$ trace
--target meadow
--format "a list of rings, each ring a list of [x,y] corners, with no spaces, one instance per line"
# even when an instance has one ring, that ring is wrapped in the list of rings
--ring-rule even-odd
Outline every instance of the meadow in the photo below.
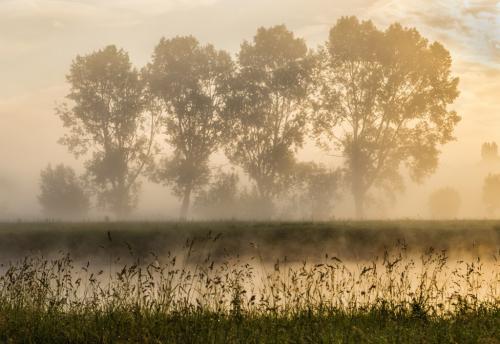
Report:
[[[13,343],[89,343],[404,343],[499,343],[500,336],[500,223],[492,221],[386,221],[348,222],[339,221],[326,223],[246,222],[126,223],[0,223],[0,342]]]

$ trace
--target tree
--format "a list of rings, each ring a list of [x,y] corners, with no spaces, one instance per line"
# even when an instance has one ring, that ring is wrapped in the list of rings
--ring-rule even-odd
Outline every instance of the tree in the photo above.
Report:
[[[204,218],[215,219],[222,219],[235,218],[249,220],[269,220],[273,215],[275,210],[274,205],[270,202],[262,199],[254,187],[247,188],[239,185],[239,176],[234,172],[226,173],[220,171],[206,189],[200,191],[197,196],[194,204],[195,212]]]
[[[260,28],[252,42],[243,42],[238,57],[239,69],[231,84],[231,89],[227,109],[229,128],[228,135],[230,139],[226,146],[226,154],[230,161],[243,169],[254,183],[261,199],[269,202],[287,186],[292,175],[296,152],[303,144],[307,119],[307,102],[311,80],[311,73],[314,65],[304,40],[297,38],[284,26],[276,26],[268,29]]]
[[[69,132],[59,141],[64,145],[77,157],[84,155],[88,158],[85,162],[87,177],[97,193],[100,205],[111,210],[119,217],[125,217],[136,206],[139,187],[138,178],[151,157],[156,123],[158,117],[155,113],[145,111],[148,103],[144,93],[144,84],[137,70],[133,68],[126,52],[113,46],[108,46],[103,49],[85,56],[77,56],[72,64],[67,79],[72,88],[66,98],[72,102],[72,107],[64,104],[56,110]]]
[[[311,162],[307,163],[298,163],[295,168],[294,185],[294,197],[298,203],[298,208],[307,216],[314,220],[326,220],[332,218],[334,206],[333,202],[338,197],[338,193],[340,181],[340,171],[326,168],[325,166]]]
[[[432,193],[429,199],[429,205],[430,211],[432,218],[439,219],[447,219],[456,218],[458,214],[461,205],[461,201],[460,194],[454,189],[450,187],[446,187],[437,190]]]
[[[60,218],[80,218],[86,215],[89,209],[90,202],[82,184],[78,179],[73,168],[60,164],[53,168],[49,165],[41,171],[40,178],[40,193],[38,197],[39,202],[42,207],[43,212],[46,216]]]
[[[233,64],[229,54],[215,49],[212,45],[202,45],[193,37],[178,37],[171,39],[162,39],[155,49],[152,61],[147,67],[148,83],[151,94],[154,96],[165,115],[162,127],[167,142],[173,149],[173,155],[162,161],[154,174],[154,180],[163,182],[174,187],[174,193],[182,199],[180,214],[181,219],[185,219],[188,213],[192,193],[207,184],[210,175],[209,162],[210,156],[219,149],[223,140],[223,123],[221,115],[224,108],[227,85],[233,71]]]
[[[390,193],[403,190],[404,186],[400,168],[405,166],[412,180],[418,182],[435,171],[438,164],[439,147],[453,139],[453,130],[461,118],[447,107],[458,97],[458,79],[450,75],[451,58],[449,52],[437,42],[431,44],[414,29],[395,24],[383,31],[378,30],[371,21],[360,22],[356,17],[344,17],[339,20],[331,30],[328,42],[318,53],[317,92],[313,98],[315,110],[314,123],[314,132],[319,144],[325,148],[337,151],[345,160],[345,172],[353,197],[357,219],[364,217],[364,208],[369,191],[378,188]]]
[[[482,194],[483,198],[483,202],[484,202],[490,215],[494,215],[500,208],[500,174],[489,174],[484,181]]]
[[[230,173],[220,172],[209,186],[208,190],[202,190],[197,196],[194,203],[194,207],[197,213],[204,218],[215,219],[221,219],[234,218],[238,216],[238,208],[241,204],[238,186],[239,178],[237,174],[233,172]]]
[[[486,163],[494,163],[499,161],[498,148],[496,142],[484,142],[481,148],[481,153],[482,161]]]

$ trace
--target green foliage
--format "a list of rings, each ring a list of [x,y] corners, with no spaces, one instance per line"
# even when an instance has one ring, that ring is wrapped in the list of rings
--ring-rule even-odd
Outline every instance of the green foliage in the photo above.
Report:
[[[54,313],[50,314],[9,310],[0,311],[0,340],[4,342],[14,342],[87,343],[91,342],[110,343],[225,343],[383,343],[491,343],[497,343],[500,316],[498,311],[485,311],[463,317],[457,317],[427,321],[408,316],[391,317],[383,316],[376,311],[366,314],[348,314],[336,313],[314,316],[306,313],[290,317],[282,317],[271,315],[235,317],[201,312],[185,315],[181,314],[169,316],[158,314],[147,315],[117,311],[87,315]]]
[[[152,112],[149,122],[145,113],[147,103],[144,93],[144,84],[139,74],[132,66],[127,53],[113,46],[109,46],[103,49],[85,56],[77,56],[73,62],[67,80],[72,88],[66,98],[71,101],[71,105],[64,104],[56,110],[64,125],[69,131],[60,141],[76,156],[84,155],[88,157],[85,163],[88,179],[98,196],[100,205],[113,211],[117,216],[122,217],[129,213],[136,205],[139,186],[137,179],[150,158],[155,124],[155,116]]]
[[[405,165],[413,180],[418,182],[435,171],[438,163],[439,146],[453,139],[453,129],[461,118],[447,107],[458,97],[458,79],[451,75],[451,58],[449,52],[437,42],[431,44],[414,29],[405,28],[395,23],[384,31],[378,30],[370,20],[361,22],[355,17],[340,18],[331,30],[329,40],[319,52],[317,74],[317,93],[313,98],[316,115],[314,119],[314,131],[318,140],[324,147],[336,150],[345,157],[345,170],[355,202],[358,217],[362,217],[366,195],[373,188],[379,188],[391,194],[404,188],[400,168]]]
[[[223,140],[223,123],[221,114],[225,106],[225,98],[227,84],[232,75],[233,63],[228,53],[216,49],[211,45],[201,45],[193,36],[162,39],[155,49],[152,61],[146,68],[149,91],[164,114],[162,125],[162,131],[167,142],[173,150],[173,157],[162,160],[152,178],[172,186],[174,193],[183,199],[180,218],[185,218],[189,208],[191,193],[208,183],[210,172],[208,165],[211,155],[219,149]]]
[[[40,176],[40,192],[38,199],[43,209],[43,213],[48,217],[55,218],[75,219],[86,215],[89,209],[90,201],[86,193],[82,184],[78,179],[74,170],[70,167],[59,164],[53,168],[50,164],[42,170]]]
[[[270,201],[288,186],[295,160],[295,152],[303,145],[307,118],[307,101],[309,93],[313,63],[304,40],[297,38],[284,26],[277,26],[267,29],[260,27],[252,42],[243,42],[238,57],[238,71],[230,86],[230,93],[226,109],[228,125],[227,135],[229,140],[225,148],[226,154],[230,161],[243,169],[254,183],[261,198]]]

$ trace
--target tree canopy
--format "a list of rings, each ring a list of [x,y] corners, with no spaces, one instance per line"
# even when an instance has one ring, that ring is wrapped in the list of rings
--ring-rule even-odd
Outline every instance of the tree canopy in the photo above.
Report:
[[[186,217],[190,203],[191,193],[207,183],[210,175],[208,163],[212,154],[218,150],[224,140],[222,114],[224,109],[228,82],[233,70],[233,63],[229,54],[221,50],[217,50],[211,45],[201,45],[193,36],[161,40],[154,52],[152,61],[147,67],[147,79],[150,92],[157,101],[164,115],[162,122],[162,131],[167,142],[173,151],[171,156],[161,161],[154,175],[157,180],[172,186],[175,194],[182,198],[181,219]]]
[[[261,199],[271,199],[280,193],[287,184],[295,163],[295,153],[303,144],[308,115],[307,102],[311,81],[311,73],[313,66],[312,58],[303,39],[297,38],[284,25],[268,28],[259,28],[252,42],[243,42],[238,57],[238,70],[231,84],[227,109],[228,133],[229,140],[225,148],[226,154],[230,161],[243,169],[255,184]]]
[[[85,156],[86,179],[98,197],[99,205],[123,218],[137,205],[141,174],[147,174],[152,181],[168,185],[181,201],[180,218],[187,219],[192,198],[209,186],[212,173],[211,158],[222,151],[231,164],[245,173],[250,183],[237,200],[262,207],[254,207],[267,218],[278,202],[300,184],[302,196],[307,197],[317,211],[312,217],[328,218],[340,179],[347,185],[353,198],[356,217],[361,218],[375,191],[393,197],[404,188],[404,175],[419,183],[436,170],[441,146],[454,139],[453,132],[461,117],[449,107],[458,96],[458,79],[451,74],[451,54],[438,42],[431,43],[414,28],[406,28],[396,23],[381,31],[370,21],[361,21],[354,17],[343,17],[331,28],[328,41],[316,51],[310,51],[303,39],[297,37],[283,25],[258,29],[252,40],[243,42],[235,60],[226,52],[189,36],[162,38],[155,49],[150,62],[140,72],[133,67],[127,52],[112,45],[73,60],[67,79],[71,87],[66,103],[56,109],[68,133],[60,140],[76,157]],[[297,155],[309,135],[323,148],[342,158],[342,169],[327,169],[320,165],[299,163]],[[210,195],[238,183],[229,178],[211,184]],[[497,155],[496,144],[484,144],[483,158]]]
[[[362,217],[367,196],[371,189],[378,188],[390,193],[403,189],[402,167],[404,166],[413,180],[418,182],[435,171],[438,164],[439,146],[453,140],[453,130],[461,117],[447,107],[458,97],[458,79],[451,75],[451,58],[449,53],[439,42],[430,43],[414,29],[393,24],[384,31],[377,29],[371,21],[360,21],[354,17],[343,17],[331,29],[329,39],[319,53],[319,61],[317,72],[317,93],[313,98],[315,107],[314,130],[318,141],[323,147],[334,150],[344,157],[345,172],[354,200],[357,218]]]
[[[112,210],[119,218],[127,215],[136,205],[139,186],[138,178],[151,155],[156,117],[155,113],[146,111],[147,99],[144,94],[144,85],[139,73],[132,65],[126,52],[113,46],[107,46],[106,48],[84,56],[77,56],[73,62],[67,78],[71,88],[67,98],[72,104],[64,104],[56,110],[69,132],[59,141],[78,157],[82,155],[86,157],[85,165],[88,179],[98,196],[100,206]]]

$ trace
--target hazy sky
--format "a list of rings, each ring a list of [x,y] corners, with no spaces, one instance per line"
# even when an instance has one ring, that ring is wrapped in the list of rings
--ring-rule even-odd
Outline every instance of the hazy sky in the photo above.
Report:
[[[467,168],[477,163],[481,143],[486,140],[500,140],[500,16],[500,1],[430,0],[199,0],[0,0],[0,162],[0,209],[5,202],[14,214],[35,213],[37,180],[40,169],[50,162],[55,163],[63,161],[77,167],[81,165],[56,143],[63,131],[53,109],[56,103],[62,101],[67,88],[65,77],[72,59],[78,54],[85,54],[109,44],[115,44],[129,51],[134,63],[139,67],[147,62],[155,45],[161,37],[192,34],[204,42],[210,42],[235,54],[243,39],[251,39],[257,27],[284,24],[306,39],[312,49],[326,39],[329,29],[342,15],[356,15],[364,19],[371,19],[382,28],[395,21],[415,27],[430,40],[439,40],[450,50],[453,58],[453,70],[460,79],[461,96],[453,106],[463,118],[456,131],[457,140],[444,148],[439,172],[425,184],[425,192],[413,193],[411,185],[406,197],[400,203],[399,215],[413,214],[407,208],[418,198],[423,199],[431,188],[447,183],[458,187]],[[158,201],[143,195],[142,207],[152,206]],[[462,186],[465,191],[478,189],[479,185]],[[300,157],[312,159],[305,151]]]

